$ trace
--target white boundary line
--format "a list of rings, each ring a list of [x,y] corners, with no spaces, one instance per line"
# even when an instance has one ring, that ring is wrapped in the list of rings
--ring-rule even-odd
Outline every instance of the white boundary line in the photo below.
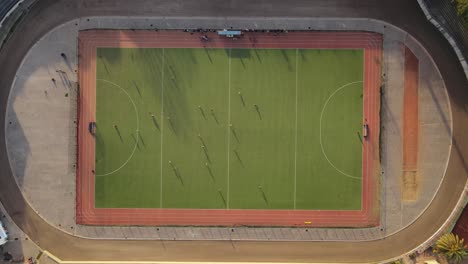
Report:
[[[294,201],[294,207],[292,208],[296,209],[296,202],[297,182],[297,137],[298,117],[298,49],[296,49],[296,56],[295,69],[296,73],[295,74],[295,129],[294,156]]]
[[[227,191],[226,206],[228,210],[229,208],[230,186],[229,184],[230,180],[230,131],[231,113],[231,53],[232,49],[230,48],[229,47],[228,64],[228,117],[227,132],[228,130],[227,137]]]
[[[358,180],[362,180],[362,178],[361,177],[357,177],[346,173],[339,169],[329,160],[328,156],[327,156],[322,143],[322,120],[324,111],[331,98],[338,92],[343,89],[351,85],[358,83],[363,83],[363,81],[354,81],[356,82],[351,82],[344,85],[340,87],[331,94],[326,101],[323,107],[320,115],[319,128],[319,140],[322,153],[330,165],[336,170],[345,176],[354,179]]]
[[[163,47],[162,52],[162,60],[161,81],[161,131],[161,135],[160,139],[161,143],[160,142],[161,147],[160,164],[160,208],[163,208],[163,138],[164,118],[164,77],[165,57],[164,59],[165,54],[165,50]]]
[[[133,100],[126,90],[124,89],[120,86],[114,83],[104,79],[96,79],[96,81],[101,81],[106,82],[114,86],[119,88],[127,95],[131,102],[133,106],[135,111],[137,124],[136,133],[136,141],[133,149],[129,157],[128,158],[121,166],[114,170],[110,172],[102,174],[97,174],[94,176],[100,176],[98,177],[106,176],[110,175],[118,171],[124,167],[130,161],[134,154],[137,148],[139,141],[139,117],[138,113],[137,108]]]

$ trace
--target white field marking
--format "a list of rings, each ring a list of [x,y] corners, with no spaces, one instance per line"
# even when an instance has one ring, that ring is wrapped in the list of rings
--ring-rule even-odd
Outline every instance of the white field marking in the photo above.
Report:
[[[229,49],[228,68],[228,113],[227,132],[228,130],[227,139],[227,193],[226,206],[228,210],[229,208],[230,186],[229,184],[230,180],[230,130],[231,118],[230,120],[231,114],[231,50],[233,49]]]
[[[134,147],[129,157],[128,158],[121,166],[114,170],[110,172],[102,174],[96,174],[96,176],[107,176],[112,174],[120,170],[121,169],[130,161],[134,154],[137,148],[139,140],[139,117],[137,108],[135,103],[127,91],[120,86],[114,83],[104,79],[96,79],[96,81],[99,81],[106,82],[112,85],[121,89],[127,96],[130,100],[134,108],[137,120],[136,137],[136,139]]]
[[[164,68],[165,62],[164,57],[165,53],[165,49],[163,47],[162,52],[162,60],[161,81],[161,120],[160,118],[161,124],[161,139],[160,137],[161,145],[161,151],[160,158],[161,156],[160,167],[160,208],[163,208],[163,137],[164,117]]]
[[[295,78],[295,128],[295,136],[294,151],[295,149],[294,158],[294,205],[294,209],[296,209],[296,195],[297,185],[296,187],[297,181],[297,137],[298,117],[298,49],[296,49],[296,60],[295,71],[296,69]]]
[[[343,89],[353,84],[359,83],[363,83],[363,81],[354,81],[356,82],[351,82],[344,85],[340,87],[332,93],[326,101],[323,107],[320,115],[319,130],[319,139],[322,152],[324,156],[330,165],[336,170],[345,176],[356,180],[362,180],[362,177],[357,177],[346,173],[339,169],[329,160],[328,156],[327,156],[322,143],[322,120],[324,111],[331,98],[338,92]]]

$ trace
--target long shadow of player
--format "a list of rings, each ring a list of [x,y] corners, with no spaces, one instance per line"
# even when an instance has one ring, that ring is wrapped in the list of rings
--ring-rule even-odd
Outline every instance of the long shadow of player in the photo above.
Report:
[[[137,137],[135,137],[135,136],[133,133],[131,134],[134,141],[136,145],[138,150],[142,150],[140,148],[139,142]]]
[[[241,165],[243,168],[244,166],[242,159],[241,159],[239,154],[237,150],[233,150],[234,153],[237,159]]]
[[[184,184],[184,182],[182,178],[178,169],[176,168],[173,169],[173,170],[176,176],[180,181],[183,186]]]
[[[204,48],[206,54],[210,62],[213,63],[213,61],[209,53],[208,49]]]
[[[254,107],[258,115],[260,120],[262,120],[262,116],[258,105],[256,104],[254,104]]]
[[[359,131],[357,131],[357,135],[361,143],[362,144],[363,144],[363,140],[361,135]]]
[[[146,145],[140,133],[139,132],[137,133],[140,141],[145,148],[146,146]]]
[[[201,147],[208,162],[211,163],[211,161],[210,157],[208,153],[208,151],[206,147],[207,146],[202,145]]]
[[[214,111],[214,109],[210,109],[210,112],[216,123],[219,124],[219,122],[216,115]]]
[[[237,134],[235,129],[234,128],[232,124],[229,125],[229,126],[233,135],[238,143],[240,142],[240,141]]]
[[[263,186],[258,186],[258,190],[259,190],[265,203],[268,205],[269,205],[269,203],[266,195],[262,187]]]
[[[175,135],[176,134],[177,136],[177,131],[173,122],[171,118],[169,117],[167,117],[167,119],[171,128]]]
[[[140,98],[142,97],[141,91],[140,90],[138,86],[134,80],[132,80],[133,83],[136,89],[138,94],[139,94]]]
[[[239,90],[238,94],[240,99],[243,106],[245,107],[246,105],[244,98],[241,92]]]
[[[262,60],[257,50],[258,49],[253,49],[259,62],[262,63]]]
[[[225,206],[227,205],[226,199],[225,199],[223,194],[221,190],[222,189],[218,189],[218,193],[220,196]]]
[[[214,183],[215,182],[216,182],[213,171],[212,170],[209,164],[207,163],[205,163],[205,167],[206,167],[210,176]]]
[[[110,75],[110,71],[108,69],[106,61],[101,57],[103,56],[100,56],[98,57],[103,65],[105,70],[108,75]]]
[[[73,72],[73,69],[71,63],[68,58],[64,53],[61,53],[61,57],[62,57],[65,63],[71,72]]]
[[[123,138],[119,129],[117,125],[114,125],[114,128],[117,133],[119,137],[121,142],[123,143],[123,141],[124,143]]]
[[[281,53],[285,61],[287,62],[289,72],[290,71],[292,71],[292,65],[290,60],[285,50],[283,49],[282,48]]]
[[[153,115],[151,115],[151,118],[153,123],[156,128],[160,131],[160,128],[155,116]]]
[[[178,178],[182,185],[184,185],[184,183],[181,175],[178,169],[172,162],[173,161],[169,161],[169,163],[176,177]]]
[[[199,105],[198,108],[201,114],[205,120],[207,119],[204,111],[202,107]]]

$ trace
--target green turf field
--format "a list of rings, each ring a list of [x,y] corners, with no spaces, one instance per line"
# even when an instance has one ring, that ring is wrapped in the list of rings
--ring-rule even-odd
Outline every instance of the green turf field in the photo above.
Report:
[[[363,90],[363,50],[237,49],[143,49],[99,48],[97,54],[96,107],[96,160],[95,205],[99,208],[202,208],[355,210],[361,208],[362,146],[358,132],[362,130]]]

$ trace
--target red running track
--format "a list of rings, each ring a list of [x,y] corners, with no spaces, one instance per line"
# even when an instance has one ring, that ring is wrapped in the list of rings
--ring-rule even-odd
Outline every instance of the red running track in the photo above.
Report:
[[[201,33],[191,33],[175,30],[161,31],[141,30],[137,31],[125,30],[91,30],[79,32],[79,79],[80,87],[79,106],[78,143],[76,219],[78,224],[95,225],[177,225],[208,226],[298,226],[321,227],[366,227],[379,225],[379,177],[380,91],[382,47],[382,38],[379,34],[364,32],[293,32],[277,34],[269,33],[249,32],[237,40],[219,37],[216,33],[205,33],[210,37],[210,42],[200,42]],[[96,82],[96,51],[98,47],[155,48],[280,48],[364,49],[364,104],[363,123],[367,120],[370,134],[363,142],[363,153],[362,206],[361,210],[349,210],[345,211],[333,210],[290,210],[184,209],[98,208],[94,207],[94,179],[95,139],[88,131],[88,123],[95,120],[96,100],[95,96]]]
[[[405,47],[405,63],[404,82],[403,126],[403,171],[417,171],[418,167],[418,140],[419,132],[418,103],[419,72],[419,60],[408,47]]]

